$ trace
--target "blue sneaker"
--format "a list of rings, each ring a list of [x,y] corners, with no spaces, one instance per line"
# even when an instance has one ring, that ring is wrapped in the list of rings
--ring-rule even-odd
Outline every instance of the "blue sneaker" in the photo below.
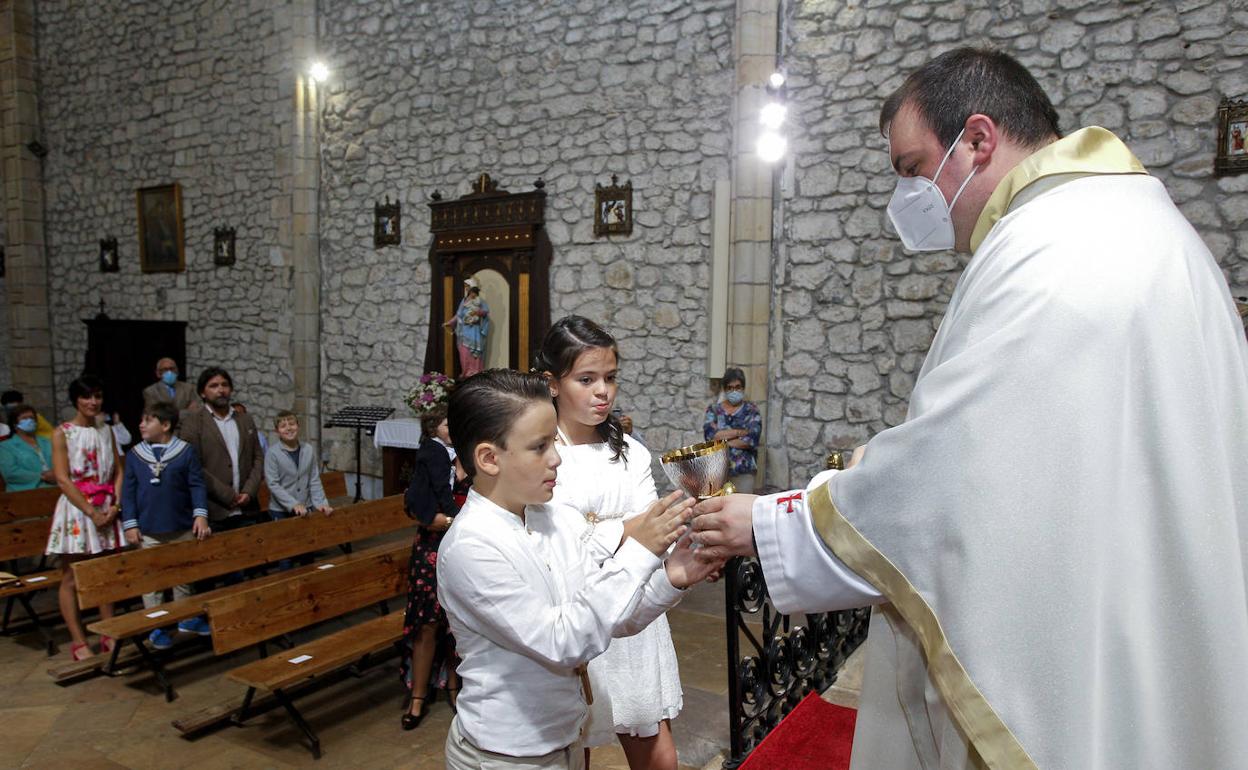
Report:
[[[164,629],[157,629],[150,633],[148,640],[152,647],[158,650],[164,650],[172,647],[173,641],[169,634]]]
[[[181,621],[177,625],[178,631],[201,636],[211,636],[210,624],[201,616],[190,619]]]

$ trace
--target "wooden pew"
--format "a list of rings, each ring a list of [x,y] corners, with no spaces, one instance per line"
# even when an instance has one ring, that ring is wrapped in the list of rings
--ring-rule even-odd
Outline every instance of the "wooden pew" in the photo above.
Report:
[[[340,501],[348,497],[347,482],[343,471],[328,471],[320,475],[321,482],[327,499],[332,505],[336,500]],[[261,510],[266,512],[269,508],[271,494],[266,484],[262,482],[257,498]]]
[[[9,502],[7,510],[20,516],[0,525],[0,562],[34,557],[43,558],[51,526],[51,517],[27,518],[19,515],[42,510],[37,503],[48,496],[43,490],[32,490],[28,492],[8,493],[3,495],[12,499],[25,495],[33,495],[23,501]],[[19,602],[30,621],[43,637],[49,657],[56,654],[57,646],[47,625],[40,620],[31,603],[31,597],[38,591],[60,587],[62,572],[58,569],[48,570],[37,568],[35,572],[19,575],[20,582],[0,589],[0,597],[5,603],[1,633],[7,634],[14,604]],[[55,490],[58,498],[60,490]]]
[[[379,603],[383,609],[380,617],[230,671],[228,677],[249,687],[235,718],[240,724],[248,719],[257,690],[269,691],[309,740],[314,758],[320,758],[320,741],[295,707],[287,691],[289,687],[348,666],[398,641],[402,636],[403,611],[389,612],[384,602],[407,591],[407,546],[380,547],[331,569],[318,570],[275,583],[259,586],[205,603],[211,625],[214,650],[218,655],[252,646],[263,645],[274,638]]]
[[[341,508],[328,517],[318,514],[265,523],[218,534],[204,541],[189,541],[127,552],[94,560],[104,564],[83,563],[83,571],[74,566],[81,601],[90,606],[261,565],[287,557],[410,527],[415,523],[403,513],[402,495]],[[48,670],[51,677],[58,682],[73,680],[100,670],[112,675],[120,665],[140,661],[154,674],[169,701],[177,697],[157,657],[145,645],[151,631],[203,614],[205,602],[256,586],[312,571],[328,562],[322,562],[163,604],[149,611],[145,609],[92,622],[87,629],[116,639],[112,653],[97,655],[85,661],[62,664]],[[122,647],[128,640],[136,653],[122,659]],[[335,564],[351,559],[347,555],[326,560]],[[411,549],[405,541],[400,547]]]
[[[22,519],[50,517],[61,494],[59,487],[52,486],[17,492],[0,492],[0,524]],[[345,477],[343,478],[343,487],[345,495]]]

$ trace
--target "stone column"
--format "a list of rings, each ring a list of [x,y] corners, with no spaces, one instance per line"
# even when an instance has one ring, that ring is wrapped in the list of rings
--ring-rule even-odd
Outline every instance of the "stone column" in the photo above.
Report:
[[[758,115],[767,97],[766,82],[776,65],[778,0],[737,0],[734,51],[736,67],[736,90],[734,112],[732,219],[727,353],[729,365],[742,367],[747,379],[749,396],[761,408],[766,426],[771,278],[773,192],[773,167],[761,161],[754,152],[760,129]],[[766,448],[759,451],[759,484],[765,482]],[[720,372],[709,372],[710,377],[718,377]]]
[[[0,0],[0,123],[3,127],[0,154],[3,162],[5,213],[7,229],[6,270],[7,306],[12,385],[54,423],[59,413],[53,387],[53,370],[48,293],[47,257],[44,238],[44,194],[40,161],[25,145],[40,137],[36,42],[33,0]]]
[[[295,83],[293,135],[291,145],[291,250],[293,261],[294,316],[293,321],[292,360],[295,392],[294,409],[300,416],[306,438],[319,446],[321,427],[320,400],[320,291],[321,285],[318,196],[320,183],[320,123],[321,95],[317,85],[308,74],[308,65],[317,56],[317,21],[315,0],[301,0],[292,5],[292,57]]]

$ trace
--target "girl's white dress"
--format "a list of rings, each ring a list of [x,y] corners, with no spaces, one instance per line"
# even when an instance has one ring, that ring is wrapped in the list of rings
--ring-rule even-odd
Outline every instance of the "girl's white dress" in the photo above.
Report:
[[[684,704],[676,655],[665,613],[636,635],[614,639],[605,653],[589,662],[588,670],[595,695],[586,732],[586,746],[602,746],[614,741],[615,732],[644,737],[656,736],[661,720],[676,718]],[[612,463],[610,447],[605,443],[569,445],[563,435],[557,446],[561,458],[554,500],[574,506],[587,519],[581,537],[591,551],[600,550],[608,554],[618,543],[619,523],[643,512],[658,497],[651,470],[651,454],[643,445],[626,435],[627,455]],[[605,690],[609,697],[600,697]]]

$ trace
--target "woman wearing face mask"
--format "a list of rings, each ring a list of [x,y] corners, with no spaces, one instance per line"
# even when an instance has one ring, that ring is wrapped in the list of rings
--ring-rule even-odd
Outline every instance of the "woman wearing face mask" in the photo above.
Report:
[[[757,464],[756,455],[761,432],[761,416],[756,406],[745,398],[745,375],[741,368],[728,367],[721,378],[721,399],[707,408],[704,421],[704,440],[723,440],[728,442],[731,480],[738,493],[753,493]]]
[[[52,447],[49,439],[37,435],[37,414],[33,407],[19,403],[9,413],[8,424],[12,434],[11,438],[0,443],[0,475],[7,491],[21,491],[56,485],[52,462]]]

